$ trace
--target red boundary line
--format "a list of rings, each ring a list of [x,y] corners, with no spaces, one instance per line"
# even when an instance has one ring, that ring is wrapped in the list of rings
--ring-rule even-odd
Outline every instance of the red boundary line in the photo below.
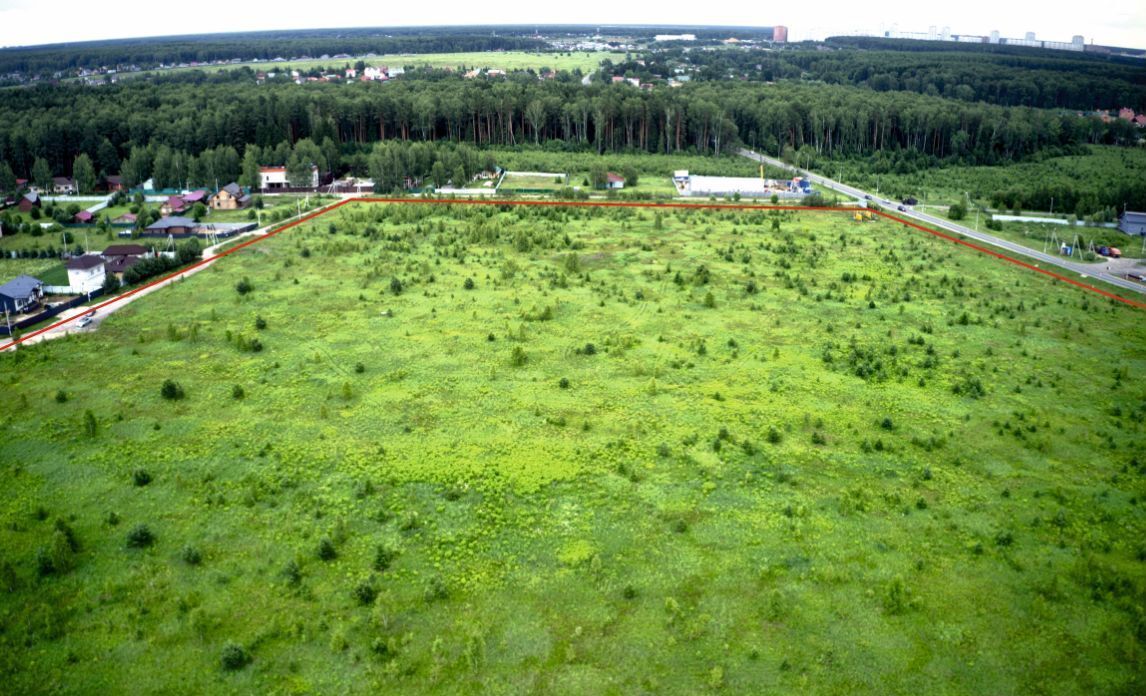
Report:
[[[598,201],[443,199],[366,197],[346,199],[319,209],[261,235],[248,240],[208,259],[203,259],[191,265],[103,302],[91,309],[95,311],[185,274],[190,270],[209,264],[323,215],[349,203],[429,204],[558,207],[598,207],[721,210],[767,210],[855,213],[854,209],[829,208],[804,206],[770,206],[749,204],[641,202],[637,201]],[[979,252],[1014,264],[1023,268],[1101,295],[1139,309],[1146,309],[1146,303],[1138,302],[1044,269],[942,232],[924,227],[916,223],[879,210],[872,210],[879,216]],[[0,347],[2,352],[36,336],[79,319],[84,314],[78,314],[27,334]]]

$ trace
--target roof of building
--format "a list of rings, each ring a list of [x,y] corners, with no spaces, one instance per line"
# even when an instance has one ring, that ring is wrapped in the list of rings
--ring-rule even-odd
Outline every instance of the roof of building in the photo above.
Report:
[[[115,256],[107,261],[106,267],[106,271],[114,274],[123,272],[140,261],[141,259],[135,256]]]
[[[113,184],[117,185],[122,183],[122,176],[118,175],[109,175],[104,178],[107,184]]]
[[[198,226],[198,223],[189,218],[177,216],[171,216],[158,220],[147,227],[148,230],[163,230],[173,228],[193,228]]]
[[[236,183],[232,182],[221,188],[221,190],[226,192],[232,196],[237,198],[242,196],[242,190],[240,186]]]
[[[208,196],[207,190],[197,190],[182,195],[182,200],[189,205],[203,200]]]
[[[64,186],[73,184],[73,180],[69,177],[53,177],[53,183],[57,186]]]
[[[69,270],[87,270],[105,264],[104,259],[97,255],[93,254],[87,254],[70,259],[65,266]]]
[[[39,203],[39,194],[36,192],[29,192],[24,194],[23,198],[34,204]]]
[[[77,220],[84,221],[86,222],[92,220],[93,216],[92,213],[86,210],[83,210],[76,213],[75,218]]]
[[[169,197],[166,203],[169,206],[174,209],[180,209],[186,206],[186,201],[180,196],[174,195]]]
[[[28,275],[21,275],[0,287],[0,294],[12,298],[22,298],[30,296],[36,288],[43,286],[43,281]]]
[[[607,172],[606,178],[609,183],[621,183],[625,182],[625,178],[615,173],[611,172]]]
[[[1121,219],[1126,222],[1146,222],[1146,212],[1125,211]]]
[[[268,166],[266,167],[260,167],[260,172],[266,173],[279,172],[286,172],[286,166]]]
[[[133,213],[127,212],[116,218],[116,221],[128,222],[133,223],[137,220],[137,215]]]
[[[107,247],[102,253],[105,258],[115,256],[141,256],[148,253],[147,248],[141,245],[135,244],[124,244],[122,245],[112,245]]]

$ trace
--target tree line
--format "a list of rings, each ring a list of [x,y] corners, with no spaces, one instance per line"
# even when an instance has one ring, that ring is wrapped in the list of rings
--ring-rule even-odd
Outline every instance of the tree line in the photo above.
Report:
[[[905,153],[939,163],[996,164],[1081,144],[1130,142],[1123,125],[1059,111],[999,106],[904,92],[880,92],[844,85],[701,82],[680,89],[640,90],[627,85],[538,80],[527,73],[499,80],[466,80],[436,70],[432,78],[401,80],[388,84],[251,85],[251,72],[239,70],[206,78],[202,75],[156,81],[132,81],[99,89],[63,86],[11,91],[0,105],[0,178],[40,178],[91,169],[97,174],[122,173],[130,185],[154,175],[159,186],[223,184],[245,175],[248,186],[259,165],[284,165],[300,173],[313,165],[336,172],[350,165],[363,173],[375,143],[463,143],[474,149],[531,146],[603,153],[627,152],[717,154],[743,143],[763,152],[799,151],[809,158],[863,157],[881,153]],[[442,163],[451,176],[463,162]]]
[[[639,77],[648,82],[657,75],[671,76],[678,67],[686,68],[695,80],[749,79],[757,81],[798,80],[867,87],[878,92],[906,91],[973,102],[980,101],[998,105],[1080,110],[1115,109],[1124,106],[1146,111],[1146,65],[1079,53],[1010,47],[1010,51],[994,52],[965,46],[959,50],[918,51],[859,49],[831,42],[832,51],[798,46],[780,51],[737,50],[686,51],[682,48],[654,52],[610,67],[609,74]],[[941,42],[901,42],[909,44]]]
[[[71,69],[136,65],[147,69],[159,65],[237,59],[243,61],[342,54],[357,56],[369,53],[427,53],[514,50],[547,50],[547,46],[543,41],[524,35],[520,27],[512,34],[496,32],[489,27],[471,28],[452,28],[447,32],[430,32],[422,28],[370,28],[247,33],[167,37],[89,42],[71,44],[12,48],[0,50],[0,76],[12,73],[47,76]]]

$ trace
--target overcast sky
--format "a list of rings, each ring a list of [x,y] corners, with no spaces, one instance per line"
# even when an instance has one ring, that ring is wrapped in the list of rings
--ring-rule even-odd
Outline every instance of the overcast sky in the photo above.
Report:
[[[599,23],[617,24],[650,23],[709,25],[788,26],[790,41],[836,34],[874,33],[890,29],[926,32],[929,26],[950,27],[953,33],[985,35],[996,29],[1004,36],[1019,37],[1031,30],[1041,39],[1067,41],[1076,33],[1097,44],[1146,48],[1146,4],[1140,0],[1112,0],[1090,7],[1076,1],[1048,0],[1038,3],[1010,3],[997,0],[969,0],[935,4],[922,0],[891,0],[868,2],[828,0],[812,3],[772,3],[731,0],[711,3],[677,0],[630,2],[580,0],[573,2],[438,0],[423,2],[385,2],[381,0],[341,0],[329,4],[255,0],[216,4],[175,4],[144,0],[117,0],[103,4],[89,0],[0,0],[0,47],[114,38],[269,29],[431,25],[447,22],[452,24]]]

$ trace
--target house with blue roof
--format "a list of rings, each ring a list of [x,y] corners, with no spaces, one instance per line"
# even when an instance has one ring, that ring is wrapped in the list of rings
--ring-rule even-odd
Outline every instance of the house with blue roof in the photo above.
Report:
[[[37,308],[43,298],[43,281],[28,275],[21,275],[0,287],[0,311],[16,314],[24,314]]]

